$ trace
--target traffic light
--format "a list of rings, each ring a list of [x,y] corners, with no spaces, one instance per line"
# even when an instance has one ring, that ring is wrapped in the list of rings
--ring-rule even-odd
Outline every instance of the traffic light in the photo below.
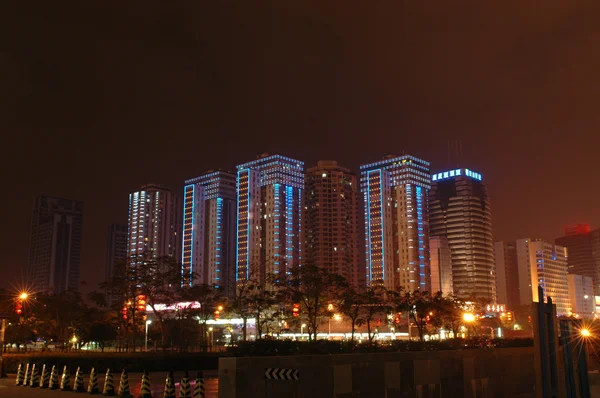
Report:
[[[145,311],[146,309],[146,296],[144,295],[138,295],[137,298],[137,310],[140,311]]]
[[[506,312],[507,321],[508,321],[512,322],[513,318],[513,314],[512,311],[507,311],[509,312]]]
[[[122,309],[121,313],[124,320],[127,320],[128,318],[128,309],[127,305],[126,305],[122,307]]]
[[[16,301],[15,308],[15,313],[18,315],[22,315],[23,311],[22,301],[21,299],[17,299]]]
[[[400,324],[401,319],[399,318],[401,317],[397,316],[394,318],[394,323],[398,325],[399,324]]]
[[[293,311],[292,309],[293,315],[294,317],[298,317],[300,314],[300,304],[295,303],[294,305],[293,303]]]

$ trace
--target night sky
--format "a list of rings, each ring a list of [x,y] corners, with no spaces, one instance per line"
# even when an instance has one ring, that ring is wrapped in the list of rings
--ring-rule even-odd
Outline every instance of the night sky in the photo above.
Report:
[[[180,193],[184,180],[212,168],[231,169],[263,152],[279,153],[305,161],[308,167],[320,159],[334,159],[358,172],[358,165],[380,159],[386,153],[409,153],[430,161],[435,172],[457,164],[448,157],[448,140],[462,141],[462,165],[482,173],[491,197],[495,239],[538,237],[552,239],[561,234],[566,223],[587,222],[600,228],[598,161],[600,154],[600,3],[596,0],[574,2],[517,0],[496,2],[344,1],[250,1],[124,2],[88,1],[66,2],[3,2],[0,9],[0,121],[2,128],[2,177],[0,247],[0,287],[21,279],[28,257],[29,225],[33,198],[41,193],[85,201],[82,277],[90,291],[103,275],[107,224],[126,220],[128,193],[148,181],[168,185]]]

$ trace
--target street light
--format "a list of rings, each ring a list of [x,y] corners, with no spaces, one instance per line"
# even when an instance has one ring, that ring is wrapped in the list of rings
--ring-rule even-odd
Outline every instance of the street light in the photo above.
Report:
[[[152,320],[146,320],[145,327],[145,351],[147,351],[148,339],[148,328],[149,326],[152,322]]]
[[[306,327],[306,324],[302,323],[304,324],[301,324],[301,336],[302,338],[304,328]]]
[[[29,293],[23,292],[19,295],[19,297],[20,299],[25,300],[27,299],[29,295],[27,294]]]
[[[475,323],[476,318],[474,314],[472,313],[464,313],[463,315],[463,319],[465,323],[472,324],[474,321]],[[470,336],[470,329],[471,328],[467,327],[467,334],[469,338]]]
[[[590,330],[586,328],[584,328],[580,330],[580,332],[581,336],[587,338],[592,336],[592,334]]]
[[[213,327],[209,327],[209,329],[208,329],[210,333],[211,337],[211,351],[212,351],[214,344],[214,338]]]

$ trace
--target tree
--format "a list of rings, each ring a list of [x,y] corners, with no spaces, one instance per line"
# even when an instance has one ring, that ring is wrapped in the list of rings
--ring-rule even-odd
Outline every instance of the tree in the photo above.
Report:
[[[351,326],[351,341],[354,341],[354,339],[356,328],[364,324],[365,320],[361,317],[362,313],[362,308],[364,304],[364,295],[359,292],[351,285],[344,286],[341,296],[341,301],[338,310],[341,314],[350,320]]]
[[[362,302],[360,310],[361,316],[367,326],[367,330],[369,342],[372,343],[375,336],[372,326],[372,322],[377,319],[379,323],[381,315],[385,317],[391,311],[390,306],[386,305],[385,298],[386,291],[381,287],[368,287],[365,292],[360,295],[360,301]]]
[[[433,311],[437,310],[437,303],[442,292],[438,292],[434,297],[430,293],[426,291],[415,290],[414,292],[408,292],[396,294],[394,297],[394,307],[397,312],[407,311],[409,315],[409,326],[410,324],[411,317],[418,331],[420,341],[423,342],[428,320],[433,316]]]
[[[200,337],[201,343],[205,348],[207,345],[207,330],[206,325],[207,321],[213,317],[215,312],[219,306],[223,306],[224,300],[219,291],[216,287],[206,284],[202,284],[183,289],[183,299],[191,303],[188,307],[180,309],[186,312],[189,317],[195,317],[199,320],[201,332]]]
[[[115,340],[117,334],[114,326],[111,322],[105,321],[98,321],[91,324],[87,338],[91,341],[94,341],[99,343],[102,352],[104,352],[105,347],[107,341]]]
[[[312,265],[294,266],[284,278],[274,278],[273,285],[278,288],[282,298],[290,305],[298,303],[305,314],[307,320],[309,340],[316,340],[318,326],[321,320],[327,319],[330,315],[328,308],[329,304],[340,302],[340,295],[344,286],[347,283],[343,277]]]
[[[443,297],[437,302],[438,306],[438,310],[436,312],[436,322],[442,322],[438,326],[447,328],[448,330],[452,331],[454,337],[457,338],[463,318],[463,316],[465,309],[465,302],[453,295],[447,295],[449,296]]]

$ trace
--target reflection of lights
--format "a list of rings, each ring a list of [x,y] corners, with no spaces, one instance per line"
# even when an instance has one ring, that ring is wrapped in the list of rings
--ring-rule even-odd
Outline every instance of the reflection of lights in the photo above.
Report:
[[[590,330],[586,328],[584,328],[580,330],[580,332],[581,336],[586,337],[591,337],[592,334]]]
[[[474,322],[475,320],[475,315],[471,313],[464,313],[463,316],[463,320],[466,322]]]

